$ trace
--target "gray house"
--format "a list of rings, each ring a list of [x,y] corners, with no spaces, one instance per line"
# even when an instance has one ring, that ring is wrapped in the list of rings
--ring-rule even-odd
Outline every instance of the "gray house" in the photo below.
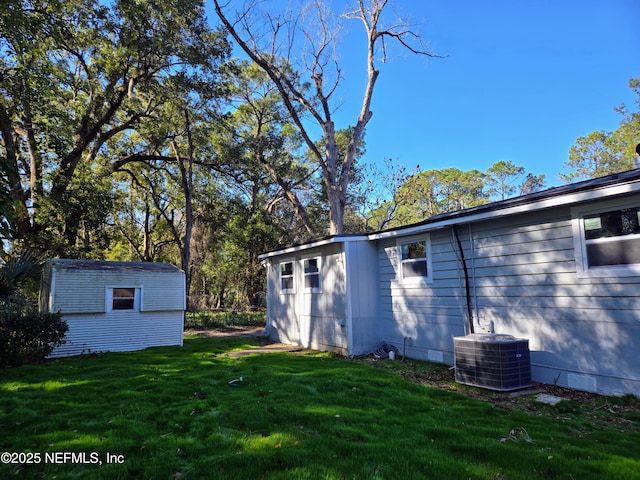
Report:
[[[142,263],[56,259],[50,261],[44,273],[40,296],[40,311],[61,312],[69,327],[64,344],[54,350],[50,357],[57,357],[108,351],[132,351],[154,346],[182,345],[183,337],[184,313],[186,306],[185,273],[173,265],[160,263]]]
[[[358,355],[373,352],[382,341],[396,346],[400,355],[454,365],[454,338],[485,332],[528,340],[532,380],[606,394],[640,393],[640,242],[640,170],[634,170],[433,217],[420,223],[365,235],[339,235],[262,254],[261,258],[267,269],[267,327],[271,338],[315,349]]]

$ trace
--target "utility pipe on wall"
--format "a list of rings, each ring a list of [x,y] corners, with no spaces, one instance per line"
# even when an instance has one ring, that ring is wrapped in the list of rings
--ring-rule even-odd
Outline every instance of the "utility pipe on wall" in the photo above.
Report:
[[[467,304],[468,322],[469,333],[474,333],[474,326],[472,309],[471,300],[470,283],[469,278],[469,274],[465,257],[464,252],[458,231],[455,223],[452,227],[460,254],[463,269],[465,278],[466,304]]]

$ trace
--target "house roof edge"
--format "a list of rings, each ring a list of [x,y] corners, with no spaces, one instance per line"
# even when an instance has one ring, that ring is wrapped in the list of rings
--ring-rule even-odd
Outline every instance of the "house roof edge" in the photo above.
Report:
[[[304,243],[284,247],[260,254],[257,258],[264,263],[268,258],[300,251],[333,243],[344,243],[350,241],[368,241],[410,235],[443,228],[532,211],[579,203],[601,198],[603,190],[609,196],[640,192],[640,168],[556,187],[537,192],[461,210],[439,214],[417,223],[365,234],[341,235],[330,236]]]
[[[322,246],[335,243],[344,243],[356,241],[368,241],[370,240],[367,234],[341,234],[339,235],[332,235],[307,242],[284,247],[263,253],[257,256],[260,261],[264,261],[268,258],[285,254],[293,253],[311,248]]]
[[[563,205],[569,205],[599,199],[602,191],[606,191],[608,196],[613,196],[636,192],[640,192],[640,169],[635,169],[589,180],[552,188],[537,192],[461,210],[439,214],[417,223],[371,233],[367,236],[372,240],[397,236],[401,236],[463,224],[471,223],[487,219],[513,215],[530,211],[542,210]]]

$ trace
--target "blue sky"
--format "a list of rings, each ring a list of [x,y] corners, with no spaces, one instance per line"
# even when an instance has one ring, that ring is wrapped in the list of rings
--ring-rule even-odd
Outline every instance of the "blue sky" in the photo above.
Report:
[[[422,24],[421,33],[435,52],[448,58],[428,60],[396,50],[397,56],[382,66],[372,106],[374,114],[367,130],[367,163],[390,157],[411,169],[418,164],[422,170],[451,167],[485,170],[498,160],[510,160],[534,174],[546,174],[548,187],[561,184],[558,176],[576,139],[596,130],[614,130],[622,119],[612,108],[623,103],[634,108],[635,95],[628,85],[629,79],[640,75],[640,0],[483,0],[405,0],[396,3],[400,14]],[[362,83],[356,80],[361,74],[354,69],[346,72],[345,89],[359,97]],[[357,113],[357,107],[346,102],[338,117],[350,123]],[[355,49],[344,49],[344,56],[358,58]],[[354,23],[348,36],[358,36],[360,27]]]
[[[427,60],[394,46],[387,62],[379,65],[380,73],[372,105],[374,115],[367,128],[365,162],[374,163],[390,157],[410,170],[418,165],[422,170],[452,167],[485,170],[498,160],[510,160],[536,175],[545,174],[548,187],[561,184],[558,176],[576,139],[596,130],[614,130],[622,119],[612,108],[623,103],[635,109],[635,95],[628,85],[629,79],[640,75],[640,0],[391,0],[389,5],[397,15],[419,25],[416,29],[436,53],[447,58]],[[338,53],[345,79],[338,93],[342,104],[334,117],[337,129],[353,125],[358,115],[366,74],[362,25],[352,20]],[[334,4],[342,9],[345,2],[335,0]]]

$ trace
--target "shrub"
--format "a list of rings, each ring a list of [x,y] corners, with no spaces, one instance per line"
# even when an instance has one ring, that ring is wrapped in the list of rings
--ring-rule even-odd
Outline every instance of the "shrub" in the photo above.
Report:
[[[251,312],[220,311],[218,312],[187,312],[184,325],[185,329],[220,329],[236,327],[258,327],[265,326],[266,322],[266,312],[263,311]]]
[[[68,325],[62,318],[61,313],[40,313],[33,311],[18,311],[2,307],[0,311],[0,365],[7,366],[14,366],[41,361],[47,357],[57,346],[63,344],[65,335],[68,329]]]

